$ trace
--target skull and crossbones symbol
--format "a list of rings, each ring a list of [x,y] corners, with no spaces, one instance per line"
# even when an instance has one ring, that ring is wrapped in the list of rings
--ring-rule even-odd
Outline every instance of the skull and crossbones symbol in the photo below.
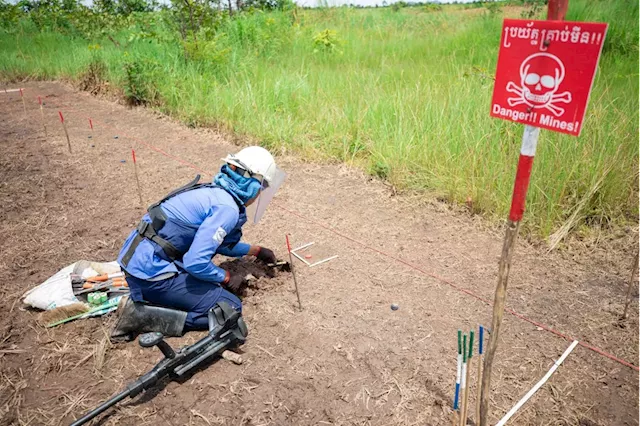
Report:
[[[563,63],[554,55],[547,53],[535,53],[526,58],[522,63],[520,67],[521,87],[512,82],[507,83],[506,90],[517,95],[506,100],[511,107],[522,104],[526,104],[531,108],[545,108],[552,112],[556,117],[563,116],[565,109],[555,104],[560,102],[565,103],[570,103],[572,99],[571,93],[567,91],[560,93],[556,93],[565,76],[565,68]]]

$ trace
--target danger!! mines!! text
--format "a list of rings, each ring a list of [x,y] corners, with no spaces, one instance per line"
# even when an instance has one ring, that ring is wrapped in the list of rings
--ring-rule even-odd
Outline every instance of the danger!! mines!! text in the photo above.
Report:
[[[569,122],[557,119],[553,115],[541,114],[534,112],[527,113],[508,108],[501,107],[499,104],[493,104],[492,109],[493,114],[513,120],[533,125],[539,125],[564,130],[571,132],[577,132],[579,128],[580,122],[576,121]]]

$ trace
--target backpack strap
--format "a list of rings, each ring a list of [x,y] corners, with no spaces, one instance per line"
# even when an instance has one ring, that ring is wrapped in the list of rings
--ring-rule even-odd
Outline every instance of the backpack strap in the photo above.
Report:
[[[164,202],[169,199],[177,195],[190,190],[195,189],[203,185],[199,183],[201,176],[200,174],[197,174],[194,179],[185,185],[176,189],[172,191],[163,198],[155,203],[148,207],[148,211],[157,207]]]
[[[151,223],[141,220],[136,230],[137,234],[122,259],[123,268],[126,268],[134,253],[139,244],[145,239],[151,240],[160,246],[167,256],[171,261],[181,260],[184,253],[180,252],[174,245],[165,239],[159,236],[157,232],[164,226],[167,219],[167,216],[161,208],[161,204],[171,198],[182,193],[209,185],[207,184],[199,184],[200,176],[199,173],[192,181],[185,185],[174,190],[157,202],[149,206],[148,211]]]

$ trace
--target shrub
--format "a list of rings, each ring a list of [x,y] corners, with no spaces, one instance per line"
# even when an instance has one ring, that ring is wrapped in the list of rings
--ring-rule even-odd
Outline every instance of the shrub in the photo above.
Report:
[[[125,98],[130,105],[156,104],[159,100],[159,96],[156,88],[153,82],[154,73],[158,65],[149,61],[137,60],[130,60],[124,63],[125,79],[124,90]]]
[[[424,11],[427,12],[435,12],[442,11],[443,9],[441,5],[433,3],[429,3],[425,5],[424,6]]]
[[[314,48],[314,52],[324,51],[325,52],[339,52],[341,51],[337,48],[342,44],[342,40],[337,36],[337,31],[328,29],[325,29],[314,36],[313,40]]]
[[[106,84],[106,72],[107,68],[104,62],[98,58],[94,58],[90,63],[86,71],[81,75],[79,84],[80,90],[89,91],[90,93],[95,95],[104,91]]]
[[[494,15],[502,12],[502,5],[495,1],[490,1],[484,5],[485,7],[491,15]]]
[[[391,169],[389,165],[386,161],[382,160],[376,160],[370,167],[370,173],[375,176],[381,179],[388,179]]]
[[[183,41],[183,47],[190,60],[201,62],[208,65],[217,65],[225,62],[232,48],[222,46],[221,39],[223,35],[219,35],[211,40],[203,40],[195,41],[193,40]]]

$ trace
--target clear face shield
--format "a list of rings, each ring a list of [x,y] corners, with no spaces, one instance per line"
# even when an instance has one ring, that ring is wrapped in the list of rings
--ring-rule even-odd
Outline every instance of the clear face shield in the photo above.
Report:
[[[275,195],[279,188],[284,182],[286,178],[286,173],[273,165],[274,171],[269,171],[272,176],[271,182],[267,182],[262,175],[254,175],[253,177],[261,181],[262,187],[257,197],[247,208],[247,216],[253,219],[254,224],[258,223],[264,214],[269,204]]]

